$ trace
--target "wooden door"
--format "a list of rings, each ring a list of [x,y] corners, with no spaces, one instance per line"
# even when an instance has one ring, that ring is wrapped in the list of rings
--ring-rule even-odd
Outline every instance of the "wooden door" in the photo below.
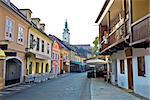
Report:
[[[128,72],[128,88],[133,90],[133,73],[132,62],[132,58],[128,58],[127,60]]]
[[[21,72],[21,67],[22,65],[20,61],[16,59],[10,59],[6,61],[6,66],[5,81],[5,86],[6,86],[18,83],[20,82]]]

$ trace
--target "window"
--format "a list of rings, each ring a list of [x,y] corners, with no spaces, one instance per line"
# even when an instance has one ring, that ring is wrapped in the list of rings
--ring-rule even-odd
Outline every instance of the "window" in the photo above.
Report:
[[[44,41],[42,39],[42,52],[44,52]]]
[[[6,18],[6,25],[5,23],[6,27],[5,25],[6,38],[8,39],[12,39],[13,35],[13,24],[14,24],[12,19],[8,18]]]
[[[145,72],[145,60],[143,55],[142,57],[138,57],[137,59],[138,63],[138,76],[144,76]]]
[[[50,50],[50,46],[48,42],[47,44],[47,54],[49,54]]]
[[[59,53],[58,55],[58,61],[59,59]]]
[[[30,34],[30,48],[33,49],[33,47],[34,35]]]
[[[125,73],[124,62],[124,60],[120,60],[120,73],[123,74]]]
[[[40,40],[37,36],[37,45],[36,50],[39,51],[39,48]]]
[[[24,41],[24,28],[21,26],[19,26],[18,29],[18,41],[19,43],[23,43]]]
[[[55,54],[55,60],[57,60],[57,54]]]
[[[52,53],[52,59],[54,59],[54,53]]]

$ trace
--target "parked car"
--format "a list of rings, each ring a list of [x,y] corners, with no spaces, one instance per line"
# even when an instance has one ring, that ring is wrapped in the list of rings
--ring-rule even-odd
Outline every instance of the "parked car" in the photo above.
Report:
[[[87,72],[87,77],[90,78],[95,78],[95,74],[94,70],[91,70]]]
[[[107,73],[106,71],[105,71],[96,71],[96,77],[103,77],[108,74]]]

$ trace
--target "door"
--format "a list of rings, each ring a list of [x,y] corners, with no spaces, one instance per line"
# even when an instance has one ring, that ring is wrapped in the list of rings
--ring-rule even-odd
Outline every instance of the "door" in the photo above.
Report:
[[[35,73],[39,73],[39,64],[40,63],[36,62],[36,66]]]
[[[20,82],[21,72],[21,66],[22,66],[21,62],[17,59],[13,58],[14,59],[10,59],[6,61],[6,66],[5,81],[5,86],[6,86],[18,83]]]
[[[128,88],[133,90],[133,73],[132,62],[132,58],[128,58],[127,60],[128,72]]]

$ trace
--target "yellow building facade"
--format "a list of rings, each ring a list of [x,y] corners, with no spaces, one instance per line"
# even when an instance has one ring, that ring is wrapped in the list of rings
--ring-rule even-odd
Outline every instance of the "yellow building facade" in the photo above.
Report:
[[[62,48],[61,51],[61,61],[60,68],[64,70],[66,72],[70,72],[70,51],[65,49],[66,48]]]
[[[36,25],[35,23],[35,26],[30,28],[29,30],[28,43],[28,51],[27,56],[28,56],[27,60],[28,64],[27,69],[29,75],[40,74],[45,73],[49,73],[51,70],[51,60],[52,40],[50,40],[50,39],[44,32],[40,31]],[[34,43],[35,41],[35,45]]]

